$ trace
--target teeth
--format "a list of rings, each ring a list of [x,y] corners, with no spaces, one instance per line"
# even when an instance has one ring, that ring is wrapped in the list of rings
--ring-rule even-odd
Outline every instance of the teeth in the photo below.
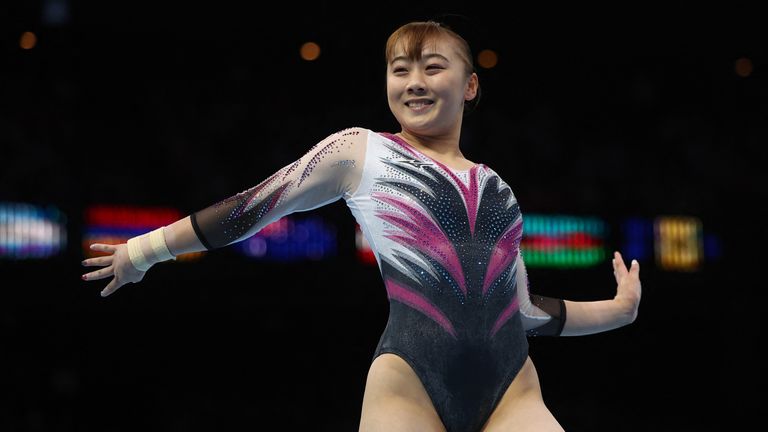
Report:
[[[406,104],[410,107],[415,108],[421,108],[427,105],[430,105],[431,103],[432,102],[424,101],[413,101]]]

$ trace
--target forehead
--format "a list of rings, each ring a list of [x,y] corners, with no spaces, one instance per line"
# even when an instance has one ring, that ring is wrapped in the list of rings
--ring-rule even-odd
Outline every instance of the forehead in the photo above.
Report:
[[[456,42],[449,36],[443,35],[439,35],[424,39],[420,47],[415,43],[406,39],[402,39],[396,42],[391,52],[390,62],[397,60],[419,60],[423,57],[433,54],[439,54],[451,60],[458,56],[458,48]]]

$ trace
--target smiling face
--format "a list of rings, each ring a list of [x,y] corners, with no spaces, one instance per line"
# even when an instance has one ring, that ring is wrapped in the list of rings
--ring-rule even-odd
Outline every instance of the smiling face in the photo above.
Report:
[[[457,133],[460,128],[465,101],[473,99],[476,95],[478,82],[468,57],[468,49],[462,41],[440,29],[436,32],[418,35],[416,44],[413,37],[402,37],[387,45],[387,91],[389,108],[404,130],[418,135],[440,135]]]

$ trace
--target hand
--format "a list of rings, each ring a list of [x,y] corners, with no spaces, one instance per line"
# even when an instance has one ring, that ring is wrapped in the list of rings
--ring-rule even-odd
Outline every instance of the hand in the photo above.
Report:
[[[613,264],[614,274],[617,284],[617,292],[614,299],[626,313],[630,323],[636,319],[641,296],[641,283],[639,277],[640,268],[639,264],[636,260],[632,260],[631,266],[628,270],[619,252],[614,252]]]
[[[103,268],[83,275],[82,279],[88,281],[103,279],[111,276],[115,276],[101,292],[101,297],[106,297],[127,283],[138,282],[142,280],[146,272],[140,271],[136,269],[130,260],[126,243],[113,245],[95,243],[90,246],[91,250],[111,253],[111,255],[90,258],[83,261],[82,265],[87,267],[100,266],[106,266]]]

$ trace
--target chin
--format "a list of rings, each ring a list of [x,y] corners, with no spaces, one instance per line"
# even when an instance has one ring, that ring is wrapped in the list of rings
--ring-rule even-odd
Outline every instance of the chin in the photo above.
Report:
[[[433,130],[433,127],[427,124],[421,124],[405,123],[401,124],[402,128],[415,134],[424,134],[429,132]]]
[[[433,128],[435,126],[434,119],[428,118],[430,119],[411,116],[405,116],[400,123],[408,129],[414,130],[427,129]]]

